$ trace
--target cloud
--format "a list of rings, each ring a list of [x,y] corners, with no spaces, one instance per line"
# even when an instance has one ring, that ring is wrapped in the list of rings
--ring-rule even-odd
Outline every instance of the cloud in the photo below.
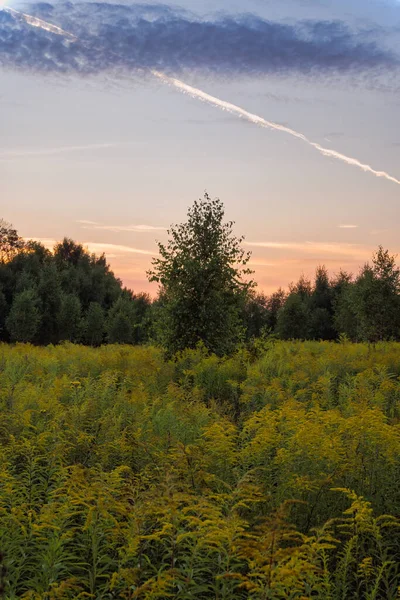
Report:
[[[358,225],[350,224],[342,224],[337,226],[339,227],[337,228],[346,229],[353,229],[358,228]]]
[[[29,12],[36,18],[55,24],[68,32],[68,36],[55,35],[54,31],[36,26],[15,14],[0,11],[0,65],[47,72],[72,73],[97,73],[112,70],[126,71],[159,69],[171,73],[177,73],[186,69],[210,72],[223,75],[234,74],[261,74],[293,72],[301,73],[330,72],[351,72],[355,74],[364,71],[398,67],[399,61],[397,56],[377,43],[377,32],[369,30],[354,31],[339,21],[300,22],[293,24],[267,21],[253,15],[246,15],[205,20],[166,6],[125,5],[104,3],[58,4],[37,3],[29,6]]]
[[[46,248],[50,250],[52,250],[57,243],[58,243],[57,240],[51,238],[33,237],[25,237],[23,238],[25,242],[32,241],[41,243]]]
[[[108,149],[121,145],[117,143],[102,143],[100,144],[93,144],[70,146],[65,146],[49,148],[24,149],[10,150],[4,150],[0,149],[0,160],[13,160],[21,158],[30,158],[55,155],[67,153]]]
[[[83,242],[83,245],[87,247],[90,251],[95,253],[102,252],[106,253],[111,252],[121,254],[133,254],[150,255],[154,255],[154,251],[150,251],[136,248],[128,246],[102,242],[98,243],[92,242]]]
[[[113,257],[132,254],[147,255],[154,255],[154,252],[129,246],[109,243],[97,242],[79,242],[91,252],[96,253],[104,253],[109,257]],[[25,241],[33,240],[42,243],[46,248],[51,249],[58,243],[56,240],[49,238],[39,238],[24,238]]]
[[[324,147],[317,143],[310,140],[306,135],[286,126],[267,120],[236,105],[211,95],[200,89],[195,88],[176,78],[169,77],[164,74],[157,71],[152,71],[152,74],[157,77],[166,84],[173,86],[183,93],[200,100],[220,109],[244,119],[260,127],[282,132],[302,141],[317,150],[319,153],[328,158],[333,158],[343,162],[350,166],[354,166],[377,177],[386,179],[400,186],[400,180],[384,171],[375,169],[368,164],[362,162],[357,158],[345,155],[335,150]]]
[[[97,223],[97,222],[85,220],[78,220],[77,222],[81,225],[83,229],[90,229],[107,231],[119,233],[120,232],[152,233],[159,231],[165,231],[168,229],[165,227],[156,226],[148,225],[125,225],[127,226],[119,225],[106,225]]]
[[[244,242],[245,246],[274,250],[295,251],[293,252],[325,256],[332,256],[354,257],[354,258],[367,256],[371,253],[370,249],[358,244],[335,242],[326,243],[322,242],[314,242],[310,241],[302,242],[267,242]]]

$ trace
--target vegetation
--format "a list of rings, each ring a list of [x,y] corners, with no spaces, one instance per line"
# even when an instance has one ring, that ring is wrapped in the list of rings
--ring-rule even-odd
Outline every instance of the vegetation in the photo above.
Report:
[[[243,239],[233,236],[233,222],[224,222],[224,205],[218,200],[211,200],[207,194],[188,210],[187,223],[171,226],[167,244],[159,243],[159,257],[154,258],[148,278],[159,283],[159,295],[153,302],[147,294],[130,292],[112,273],[104,255],[97,257],[72,240],[65,239],[51,252],[38,242],[23,243],[12,226],[0,220],[0,342],[29,342],[39,345],[68,341],[97,346],[107,343],[140,344],[152,342],[163,347],[168,357],[187,348],[195,348],[199,342],[219,356],[232,353],[238,345],[245,342],[251,346],[255,340],[273,335],[284,340],[339,340],[344,334],[350,341],[374,343],[387,340],[400,340],[400,271],[393,256],[381,246],[356,277],[344,272],[330,278],[324,265],[317,268],[314,283],[301,276],[297,283],[289,285],[289,293],[279,290],[269,297],[255,292],[255,283],[249,278],[252,273],[247,267],[250,255],[241,248]]]
[[[255,292],[241,238],[233,236],[233,222],[225,223],[223,204],[206,196],[189,209],[187,223],[170,227],[168,244],[159,244],[160,257],[154,260],[148,277],[161,285],[157,300],[126,290],[111,271],[104,256],[97,257],[67,238],[50,251],[37,242],[23,242],[10,224],[0,221],[0,594],[7,600],[132,599],[265,600],[394,600],[400,597],[399,477],[400,473],[400,343],[400,272],[393,257],[381,247],[356,278],[342,272],[332,280],[324,267],[318,267],[314,283],[302,277],[285,292],[281,289],[269,297]]]
[[[31,342],[39,345],[54,344],[62,341],[81,342],[95,346],[105,343],[139,343],[148,339],[148,320],[151,304],[149,296],[143,293],[135,294],[123,287],[121,281],[112,273],[104,255],[97,257],[72,240],[65,239],[51,252],[38,242],[23,242],[11,226],[2,221],[0,225],[0,340],[8,342]]]
[[[158,243],[160,258],[153,259],[153,268],[149,273],[150,280],[159,282],[161,286],[160,295],[163,308],[159,338],[162,344],[171,354],[189,348],[194,348],[200,341],[211,351],[221,355],[232,352],[241,338],[243,328],[242,311],[253,282],[246,282],[243,277],[252,273],[246,266],[251,256],[241,248],[242,239],[235,238],[232,232],[233,222],[224,223],[224,209],[220,200],[211,200],[206,193],[203,201],[196,202],[189,210],[187,223],[172,227],[168,232],[170,238],[168,244]]]
[[[6,599],[136,598],[141,599],[248,599],[395,600],[400,586],[399,480],[400,466],[400,343],[378,343],[374,346],[342,342],[288,342],[260,340],[250,352],[242,349],[223,359],[201,347],[183,352],[168,361],[157,347],[113,345],[91,348],[68,343],[42,348],[24,344],[0,345],[0,539],[3,591]]]

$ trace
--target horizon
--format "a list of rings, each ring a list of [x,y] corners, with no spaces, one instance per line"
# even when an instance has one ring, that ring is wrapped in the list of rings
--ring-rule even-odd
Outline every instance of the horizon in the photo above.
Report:
[[[156,298],[160,284],[149,282],[146,274],[151,265],[152,259],[158,255],[157,251],[153,252],[122,245],[99,242],[88,242],[73,239],[75,243],[80,244],[88,252],[97,256],[104,254],[108,264],[115,275],[122,281],[123,285],[135,293],[148,293],[152,299]],[[371,264],[373,256],[381,245],[377,245],[363,262],[359,262],[354,270],[345,269],[341,266],[335,269],[329,269],[324,262],[317,262],[311,266],[312,259],[309,259],[310,266],[308,271],[303,270],[287,283],[268,290],[261,288],[256,276],[257,261],[251,256],[248,265],[253,272],[252,278],[256,285],[256,292],[270,295],[281,289],[288,293],[291,286],[303,278],[313,282],[318,267],[325,267],[331,280],[343,270],[354,278],[360,273],[366,264]],[[119,264],[118,252],[125,256],[133,254],[144,258],[144,285],[140,288],[129,285],[129,279],[125,280],[112,264]],[[64,236],[59,239],[21,237],[25,243],[30,241],[39,242],[48,250],[53,251],[56,245],[65,238],[72,239]],[[145,225],[138,225],[137,231],[149,232]],[[311,252],[316,245],[306,241],[305,246],[309,246]],[[273,243],[268,247],[279,251],[281,248]],[[392,253],[390,249],[384,248],[397,259],[398,255]],[[322,245],[325,249],[329,251],[329,244]],[[246,249],[251,245],[242,242]],[[165,229],[164,235],[165,239],[167,232]],[[126,226],[125,229],[133,227]],[[359,252],[363,251],[360,247]]]

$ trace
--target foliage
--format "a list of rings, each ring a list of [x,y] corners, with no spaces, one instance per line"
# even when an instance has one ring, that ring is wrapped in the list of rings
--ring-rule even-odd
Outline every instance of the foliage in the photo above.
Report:
[[[26,289],[15,296],[10,312],[6,320],[6,326],[9,332],[12,341],[29,342],[33,340],[37,332],[40,321],[40,314],[38,308],[38,298],[34,289]]]
[[[60,340],[63,341],[67,340],[73,342],[79,341],[82,321],[81,316],[81,304],[78,298],[73,294],[67,294],[62,297],[58,317],[58,323]]]
[[[276,331],[281,339],[307,339],[309,332],[309,313],[307,305],[299,293],[292,292],[288,297],[284,305],[279,312],[277,320]]]
[[[372,266],[365,265],[353,286],[348,286],[339,305],[339,313],[338,323],[340,330],[350,334],[352,338],[373,342],[381,341],[387,339],[395,339],[399,336],[400,328],[400,270],[396,265],[394,256],[390,256],[388,252],[379,247],[378,251],[373,257]],[[352,319],[354,323],[348,331],[347,323]]]
[[[148,273],[150,281],[156,281],[161,285],[162,308],[159,330],[162,342],[171,355],[186,348],[194,348],[200,341],[211,351],[221,355],[231,352],[241,338],[242,331],[241,314],[248,291],[253,284],[243,278],[252,273],[246,267],[250,257],[241,247],[243,238],[233,237],[233,222],[224,222],[224,207],[219,199],[212,200],[206,193],[204,199],[195,202],[188,212],[188,219],[186,223],[174,226],[168,231],[169,239],[167,244],[158,243],[160,257],[153,259],[152,268]]]
[[[0,261],[4,262],[9,260],[20,250],[24,247],[24,242],[20,237],[17,232],[10,223],[6,222],[4,219],[0,219]]]
[[[121,281],[114,276],[104,256],[95,256],[71,240],[65,239],[50,252],[40,243],[31,241],[23,244],[14,230],[8,229],[7,235],[3,234],[0,220],[0,341],[28,341],[40,345],[55,344],[66,340],[98,345],[105,341],[104,330],[115,329],[115,315],[123,301],[125,306],[124,327],[133,334],[122,340],[111,335],[111,341],[128,341],[134,343],[147,341],[147,323],[151,302],[145,294],[134,294],[122,287]]]
[[[355,342],[364,341],[371,343],[388,340],[400,340],[400,270],[396,264],[396,258],[380,246],[372,258],[372,264],[366,264],[355,279],[345,271],[330,279],[325,266],[317,267],[313,282],[302,275],[297,283],[289,285],[289,294],[281,289],[269,296],[255,291],[255,283],[247,278],[252,273],[247,267],[250,255],[242,249],[243,238],[233,236],[233,222],[224,222],[224,208],[221,200],[211,200],[207,194],[189,209],[187,222],[170,228],[168,244],[159,243],[159,257],[153,259],[153,267],[148,273],[150,280],[160,283],[159,296],[153,300],[145,293],[135,293],[123,287],[121,281],[114,276],[104,256],[91,255],[82,245],[66,238],[55,246],[52,252],[36,241],[23,242],[12,226],[0,220],[0,341],[28,341],[38,345],[55,344],[66,340],[96,346],[106,343],[141,344],[151,343],[161,344],[170,356],[202,342],[208,350],[222,356],[233,353],[239,345],[245,343],[249,349],[258,347],[267,336],[272,335],[284,340],[339,340],[342,335]]]
[[[84,340],[88,345],[95,346],[100,346],[103,340],[105,325],[105,319],[104,312],[100,304],[96,302],[92,302],[89,306],[83,327],[84,329]]]
[[[56,600],[87,598],[238,600],[252,599],[396,600],[400,583],[399,480],[400,468],[400,344],[393,343],[362,344],[318,342],[283,342],[267,337],[254,354],[242,348],[228,358],[209,354],[204,346],[180,353],[173,361],[164,360],[162,352],[155,347],[114,345],[91,348],[66,343],[44,348],[24,344],[0,345],[0,579],[5,599]]]

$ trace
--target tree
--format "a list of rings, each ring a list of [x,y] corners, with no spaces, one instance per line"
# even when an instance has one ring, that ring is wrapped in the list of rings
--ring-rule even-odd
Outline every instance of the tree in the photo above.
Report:
[[[336,333],[334,328],[332,314],[326,308],[316,307],[312,307],[310,311],[309,320],[310,318],[308,339],[319,340],[334,340],[336,337]]]
[[[357,279],[353,293],[354,309],[358,323],[361,338],[366,341],[373,342],[398,337],[400,325],[400,270],[396,265],[395,256],[390,256],[388,252],[380,246],[372,258],[372,266],[366,265]]]
[[[358,341],[357,322],[354,307],[353,292],[354,294],[354,284],[352,275],[344,271],[340,271],[338,275],[331,281],[332,293],[333,317],[334,328],[337,334],[345,334],[351,340]]]
[[[269,297],[267,301],[267,305],[269,313],[269,327],[272,332],[276,330],[278,315],[280,310],[284,305],[286,301],[287,297],[287,293],[280,287],[277,292],[275,292]]]
[[[6,320],[6,327],[10,335],[11,341],[22,342],[32,342],[38,330],[40,322],[40,313],[38,307],[39,300],[36,291],[32,289],[27,289],[16,295],[12,304],[9,315]]]
[[[0,334],[1,338],[0,339],[3,338],[4,331],[8,308],[8,307],[5,295],[1,289],[0,290]]]
[[[339,334],[345,334],[347,338],[355,342],[359,341],[362,339],[360,334],[356,303],[357,302],[355,284],[350,282],[345,286],[343,287],[335,305],[334,323],[336,330]]]
[[[299,280],[296,284],[290,283],[289,288],[290,292],[286,299],[281,295],[280,299],[283,304],[277,313],[276,320],[276,333],[283,339],[307,339],[310,334],[310,304],[313,288],[310,280],[301,275]]]
[[[281,288],[276,292],[269,296],[262,294],[258,294],[253,290],[248,294],[248,298],[245,305],[244,316],[244,321],[246,329],[246,334],[248,339],[256,338],[267,333],[273,333],[276,328],[277,319],[279,311],[283,306],[286,300],[286,294]]]
[[[375,280],[375,290],[376,296],[373,303],[374,306],[372,324],[374,329],[373,338],[379,340],[395,338],[399,335],[400,321],[400,270],[396,265],[396,256],[391,256],[388,251],[379,246],[378,250],[373,256],[372,262],[373,264],[372,269]]]
[[[109,312],[106,325],[107,333],[107,341],[111,343],[130,344],[134,343],[135,333],[135,310],[132,300],[126,297],[123,297],[118,299]]]
[[[134,308],[135,322],[134,339],[134,343],[137,344],[143,343],[148,340],[150,331],[151,307],[151,301],[150,296],[146,293],[139,293],[133,295],[132,299]]]
[[[63,241],[57,244],[54,249],[54,257],[56,262],[61,266],[66,266],[70,265],[77,266],[80,261],[85,259],[88,255],[87,251],[83,247],[82,245],[75,242],[71,239],[67,238],[64,238]]]
[[[80,340],[82,322],[81,317],[81,304],[78,297],[72,294],[67,294],[62,299],[60,309],[58,314],[59,340],[67,340],[72,342],[76,342]]]
[[[302,274],[299,279],[299,281],[295,284],[290,284],[289,288],[291,294],[296,294],[303,300],[307,300],[311,297],[312,293],[312,286],[311,281]]]
[[[332,292],[328,274],[327,270],[325,266],[320,266],[316,269],[314,286],[312,291],[310,300],[311,300],[310,304],[312,307],[325,309],[329,312],[331,312],[332,306]]]
[[[335,293],[335,323],[338,331],[345,334],[354,341],[366,341],[374,343],[381,340],[398,339],[400,331],[400,270],[396,265],[396,257],[391,255],[380,246],[373,256],[372,265],[366,263],[353,284],[345,273],[337,285],[340,289],[340,294]]]
[[[99,346],[103,341],[105,321],[104,311],[99,303],[93,301],[89,306],[86,316],[84,326],[84,342],[92,346]]]
[[[0,218],[0,262],[5,262],[9,260],[18,252],[24,247],[24,243],[16,231],[11,224]]]
[[[253,281],[247,281],[243,278],[252,272],[246,267],[251,254],[242,250],[243,237],[237,239],[233,234],[233,222],[224,222],[224,204],[218,199],[212,200],[206,193],[203,199],[196,201],[188,211],[188,219],[186,223],[172,226],[168,232],[169,240],[167,244],[158,243],[160,257],[152,260],[152,268],[148,273],[149,280],[160,283],[160,295],[162,308],[159,326],[160,339],[169,354],[188,348],[193,348],[201,341],[211,351],[221,355],[231,352],[243,334],[242,313],[249,290],[254,286]]]
[[[39,335],[39,344],[57,343],[59,339],[58,327],[59,313],[61,305],[61,289],[58,272],[54,264],[50,264],[43,266],[40,276],[38,288],[38,292],[41,302],[41,323]]]
[[[331,340],[335,339],[336,335],[333,322],[333,292],[327,270],[324,265],[316,268],[315,283],[309,300],[310,314],[310,335],[311,339],[322,340]]]
[[[269,328],[270,318],[270,312],[268,306],[268,299],[264,294],[250,293],[245,305],[243,318],[246,331],[246,336],[249,340],[260,337],[265,330]]]
[[[277,333],[281,339],[307,339],[309,332],[309,312],[307,304],[300,294],[295,293],[291,293],[288,297],[284,305],[280,310],[278,314],[276,330]]]
[[[90,338],[95,345],[101,342],[95,330],[101,319],[98,309],[93,315],[89,308],[92,303],[98,303],[105,315],[120,297],[132,299],[133,295],[112,272],[104,255],[98,256],[92,254],[80,244],[66,238],[55,246],[53,253],[40,243],[32,240],[22,244],[15,231],[8,227],[6,237],[3,230],[3,259],[0,259],[0,340],[9,341],[9,336],[5,327],[5,319],[16,296],[27,290],[36,290],[38,298],[37,308],[42,316],[34,341],[39,344],[58,343],[61,339],[75,341],[80,340],[84,332],[81,314],[89,318],[90,324],[84,323],[91,331]],[[151,300],[145,295],[138,294],[134,298],[140,326],[135,328],[133,342],[141,342],[145,340],[149,330],[147,310]]]

